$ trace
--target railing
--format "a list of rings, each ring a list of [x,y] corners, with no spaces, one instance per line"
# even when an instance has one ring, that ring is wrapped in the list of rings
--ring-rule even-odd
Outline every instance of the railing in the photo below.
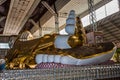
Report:
[[[94,80],[107,78],[120,78],[120,64],[114,64],[112,65],[98,65],[84,66],[68,67],[64,68],[60,68],[44,69],[33,69],[17,70],[4,70],[4,71],[0,73],[0,80]],[[113,79],[115,80],[117,79]]]

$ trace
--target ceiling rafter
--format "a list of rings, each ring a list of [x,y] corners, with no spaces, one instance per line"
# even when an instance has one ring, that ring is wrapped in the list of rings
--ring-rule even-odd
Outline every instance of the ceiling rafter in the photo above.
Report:
[[[8,0],[0,0],[0,5],[1,5]]]
[[[120,32],[120,25],[117,24],[113,21],[109,20],[109,22],[112,26],[113,24],[113,27],[117,28]],[[117,22],[119,20],[118,18]]]
[[[116,41],[116,40],[120,41],[120,15],[119,17],[120,12],[118,12],[105,18],[97,22],[98,28],[99,31],[103,31],[103,36],[105,41]],[[86,29],[89,28],[90,25],[86,27]]]
[[[108,33],[109,34],[114,38],[118,40],[120,40],[120,38],[113,33],[114,32],[106,28],[104,28],[102,29],[106,31],[103,32],[107,31]]]
[[[39,1],[41,0],[11,0],[10,7],[7,18],[5,25],[4,31],[3,34],[6,35],[18,35],[18,34],[22,28],[23,26],[20,25],[23,24],[25,18],[26,20],[26,16],[29,14],[30,16],[30,12],[32,14],[32,12],[29,11],[31,11],[31,7],[32,8],[34,3]],[[35,7],[38,5],[34,5]],[[27,19],[29,18],[28,16]]]

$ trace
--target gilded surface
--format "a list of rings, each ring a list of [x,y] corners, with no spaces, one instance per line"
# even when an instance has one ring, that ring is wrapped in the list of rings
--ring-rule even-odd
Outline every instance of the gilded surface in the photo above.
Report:
[[[22,69],[27,67],[29,68],[34,65],[35,65],[35,61],[34,59],[35,55],[39,53],[45,51],[43,50],[47,50],[47,52],[50,48],[54,48],[53,44],[54,38],[54,36],[52,35],[45,35],[45,36],[38,39],[36,39],[28,41],[24,41],[24,42],[17,40],[14,45],[13,48],[11,48],[8,52],[7,57],[6,55],[7,66],[8,70],[9,68],[12,69],[18,69],[18,68]]]
[[[82,25],[78,25],[80,23],[75,23],[78,24],[75,26],[77,26],[75,34],[68,39],[68,44],[73,48],[69,49],[56,49],[54,46],[54,41],[56,37],[56,34],[51,35],[49,34],[45,35],[42,37],[37,39],[26,41],[21,41],[17,40],[14,45],[13,48],[11,48],[8,52],[7,56],[6,57],[6,64],[7,64],[6,68],[9,69],[19,69],[32,68],[36,65],[35,60],[36,53],[37,54],[41,54],[58,55],[68,55],[79,59],[88,58],[88,56],[91,56],[92,57],[96,55],[97,54],[108,51],[112,50],[114,46],[112,43],[105,43],[99,44],[96,46],[97,45],[86,46],[82,46],[86,43],[85,32],[81,26]],[[102,53],[105,54],[107,53]]]

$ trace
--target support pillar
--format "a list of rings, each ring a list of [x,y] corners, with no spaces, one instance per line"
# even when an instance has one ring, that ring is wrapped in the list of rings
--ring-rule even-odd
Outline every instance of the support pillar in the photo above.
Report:
[[[43,35],[42,34],[42,28],[40,27],[39,26],[33,19],[30,19],[29,22],[30,22],[36,27],[39,29],[39,36]]]
[[[42,3],[48,10],[49,12],[50,10],[51,15],[52,13],[55,18],[55,33],[57,33],[58,35],[59,31],[59,25],[58,16],[57,12],[52,9],[51,6],[50,6],[44,1],[42,1]],[[55,5],[54,6],[55,8]]]

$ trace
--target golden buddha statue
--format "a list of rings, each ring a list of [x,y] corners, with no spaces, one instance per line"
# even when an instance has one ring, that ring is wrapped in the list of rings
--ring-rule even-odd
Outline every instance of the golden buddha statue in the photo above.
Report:
[[[56,63],[72,65],[80,65],[95,64],[104,62],[110,59],[114,53],[116,49],[116,48],[111,42],[107,43],[101,43],[96,46],[92,45],[93,46],[84,46],[85,43],[86,45],[86,36],[85,31],[79,18],[77,17],[75,22],[75,11],[73,10],[71,10],[67,20],[66,21],[66,25],[65,29],[68,34],[69,35],[61,35],[51,34],[53,35],[48,34],[43,36],[43,37],[36,39],[25,41],[21,41],[18,39],[14,44],[13,48],[10,49],[6,57],[7,68],[10,69],[17,69],[34,68],[37,64],[46,63]]]

